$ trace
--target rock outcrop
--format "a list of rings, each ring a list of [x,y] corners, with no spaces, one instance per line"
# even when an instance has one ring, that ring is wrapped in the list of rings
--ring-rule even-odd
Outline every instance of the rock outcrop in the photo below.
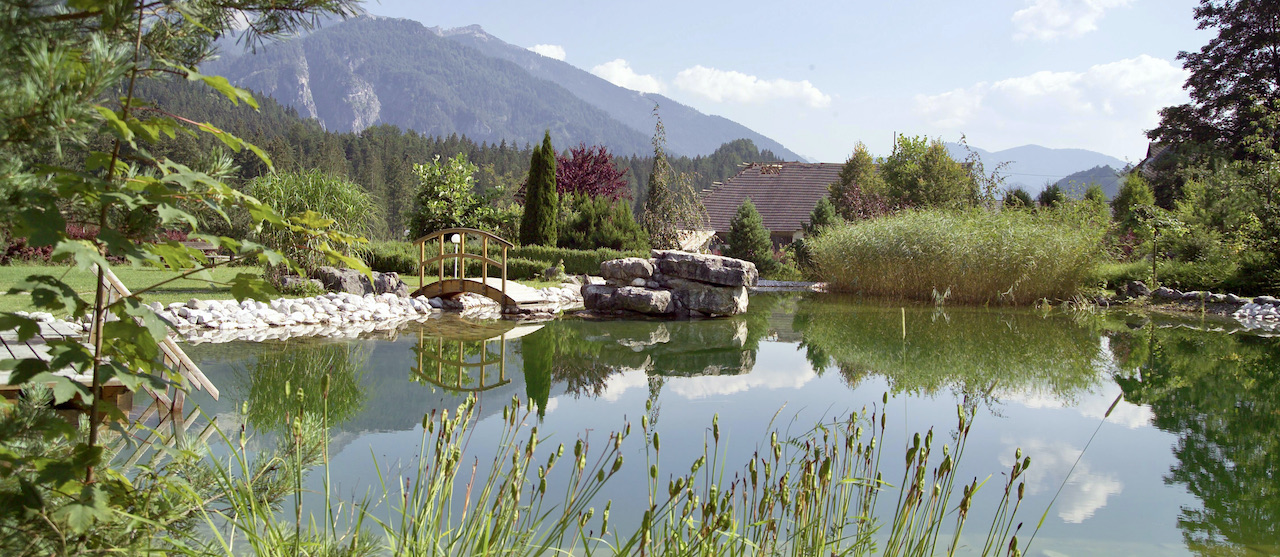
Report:
[[[601,264],[602,284],[588,282],[582,288],[584,306],[587,310],[603,313],[635,313],[676,318],[729,316],[745,312],[748,306],[747,288],[755,285],[758,279],[758,271],[753,263],[727,257],[668,250],[654,250],[652,259],[628,258],[606,261]]]

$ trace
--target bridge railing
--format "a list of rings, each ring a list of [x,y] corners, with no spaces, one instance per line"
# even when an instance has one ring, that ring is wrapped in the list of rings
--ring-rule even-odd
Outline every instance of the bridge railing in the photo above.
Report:
[[[419,286],[425,286],[426,267],[434,262],[437,266],[438,280],[442,282],[446,279],[445,272],[447,262],[454,262],[458,279],[466,279],[466,260],[477,260],[481,262],[481,282],[487,284],[490,266],[500,267],[501,276],[501,291],[505,297],[507,289],[507,259],[508,249],[514,247],[513,243],[486,231],[470,228],[451,228],[433,232],[414,241],[420,252],[419,277]],[[468,236],[478,237],[481,246],[480,253],[467,253],[467,240]],[[501,249],[500,260],[490,257],[490,243],[496,243]],[[428,244],[435,244],[435,255],[428,258]],[[456,244],[456,249],[446,251],[446,243]]]

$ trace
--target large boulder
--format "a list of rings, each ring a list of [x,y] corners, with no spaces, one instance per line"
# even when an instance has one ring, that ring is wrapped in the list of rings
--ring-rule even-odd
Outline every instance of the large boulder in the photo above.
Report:
[[[671,290],[656,290],[640,287],[629,286],[620,288],[614,293],[618,306],[622,309],[652,315],[672,313],[675,309]]]
[[[634,257],[629,257],[601,262],[600,274],[603,278],[630,282],[635,279],[648,279],[654,275],[655,265],[653,260]]]
[[[615,296],[618,288],[613,286],[600,284],[587,284],[582,287],[581,291],[585,308],[589,310],[608,311],[615,311],[621,308]]]
[[[669,277],[681,278],[721,286],[754,286],[758,279],[758,272],[754,263],[728,257],[671,250],[654,250],[653,254],[660,272]]]
[[[320,281],[325,289],[334,292],[344,292],[363,296],[365,294],[373,293],[374,289],[370,278],[357,271],[349,269],[341,269],[330,266],[322,266],[310,272],[311,277]]]
[[[666,283],[680,306],[687,310],[700,312],[713,316],[726,316],[744,313],[748,307],[748,294],[746,286],[718,286],[677,278],[668,278]]]
[[[397,273],[393,272],[381,273],[377,272],[373,272],[373,277],[372,286],[375,294],[381,294],[390,293],[403,298],[409,297],[409,293],[408,286],[399,277]]]
[[[323,266],[310,272],[311,277],[319,281],[325,289],[334,292],[344,292],[358,295],[391,293],[401,297],[408,297],[409,293],[407,285],[400,279],[397,273],[386,273],[372,272],[373,279],[353,269],[341,269],[329,266]]]

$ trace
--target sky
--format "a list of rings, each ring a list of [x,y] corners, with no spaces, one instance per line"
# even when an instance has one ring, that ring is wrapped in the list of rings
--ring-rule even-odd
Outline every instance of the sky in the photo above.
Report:
[[[623,87],[662,94],[709,114],[724,116],[776,140],[797,153],[826,162],[843,162],[860,141],[875,154],[888,155],[896,134],[922,135],[954,142],[964,135],[970,145],[993,151],[1029,144],[1055,148],[1089,149],[1135,163],[1143,158],[1148,143],[1144,132],[1157,124],[1159,108],[1188,101],[1183,87],[1187,75],[1176,55],[1181,51],[1198,51],[1213,35],[1197,28],[1192,12],[1199,0],[934,0],[797,2],[783,3],[742,0],[733,3],[658,0],[638,2],[570,0],[516,1],[506,0],[380,0],[365,4],[370,13],[417,20],[428,26],[456,27],[477,24],[498,38],[582,68]]]

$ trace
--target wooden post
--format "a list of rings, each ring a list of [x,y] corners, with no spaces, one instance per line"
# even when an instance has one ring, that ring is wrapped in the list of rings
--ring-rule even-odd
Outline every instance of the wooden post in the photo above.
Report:
[[[482,280],[487,286],[488,270],[488,235],[482,237],[482,256],[484,259],[482,262]]]
[[[507,292],[507,247],[503,244],[502,253],[502,293],[504,297],[504,303]]]
[[[425,287],[425,245],[426,241],[424,240],[420,245],[419,281],[419,288]]]
[[[458,279],[465,279],[465,249],[466,233],[464,232],[458,234],[459,238],[458,249],[459,247],[457,261],[458,269]]]
[[[443,295],[444,268],[443,265],[443,257],[445,253],[444,243],[445,243],[444,235],[442,233],[439,237],[439,253],[440,259],[438,260],[439,282],[438,286],[441,290]]]
[[[499,381],[505,381],[505,353],[506,341],[505,332],[501,336],[500,345],[499,368]]]

